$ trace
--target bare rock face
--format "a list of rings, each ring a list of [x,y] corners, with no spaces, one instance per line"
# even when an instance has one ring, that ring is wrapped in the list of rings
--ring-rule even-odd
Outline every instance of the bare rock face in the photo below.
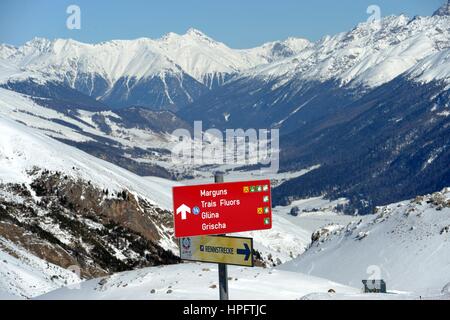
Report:
[[[311,240],[312,244],[322,241],[324,241],[329,235],[339,233],[343,228],[344,227],[336,224],[330,224],[330,225],[317,229],[319,230],[314,231],[311,237]]]
[[[77,266],[85,278],[102,276],[111,273],[149,266],[175,263],[179,262],[179,258],[160,244],[162,239],[166,243],[173,241],[171,213],[155,206],[147,200],[125,190],[113,194],[108,190],[100,190],[85,181],[76,181],[58,172],[43,171],[33,173],[34,179],[30,186],[11,184],[0,184],[0,236],[18,244],[42,259],[65,268]]]

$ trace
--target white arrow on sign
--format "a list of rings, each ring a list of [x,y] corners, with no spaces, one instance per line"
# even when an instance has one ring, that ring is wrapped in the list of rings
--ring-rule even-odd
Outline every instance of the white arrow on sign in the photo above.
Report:
[[[176,211],[177,215],[181,213],[182,216],[182,220],[186,220],[187,218],[187,213],[191,213],[191,209],[187,205],[183,204],[179,207],[178,207]]]

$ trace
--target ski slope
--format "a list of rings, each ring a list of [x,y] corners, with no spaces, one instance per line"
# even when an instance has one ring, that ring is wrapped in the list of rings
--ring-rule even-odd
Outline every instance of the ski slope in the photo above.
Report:
[[[0,238],[0,300],[5,299],[5,300],[31,298],[37,296],[64,286],[76,286],[81,280],[76,274],[71,271],[49,263],[29,253],[24,249],[1,237]]]
[[[439,295],[444,287],[450,282],[450,203],[450,188],[440,192],[410,201],[406,201],[379,208],[376,215],[362,218],[358,221],[333,228],[323,234],[302,256],[279,267],[280,270],[295,271],[325,278],[355,287],[361,285],[362,279],[384,279],[387,283],[388,290],[408,292],[424,296]]]
[[[80,290],[72,290],[63,288],[39,297],[37,299],[50,300],[84,299],[93,300],[124,300],[128,299],[139,300],[215,300],[219,299],[218,284],[218,272],[217,265],[190,263],[184,264],[149,268],[116,274],[109,277],[82,282]],[[345,286],[323,279],[291,272],[259,268],[243,268],[230,266],[228,270],[230,299],[267,300],[298,299],[307,294],[315,292],[328,292],[331,288],[337,292],[350,294],[360,292],[357,289]]]

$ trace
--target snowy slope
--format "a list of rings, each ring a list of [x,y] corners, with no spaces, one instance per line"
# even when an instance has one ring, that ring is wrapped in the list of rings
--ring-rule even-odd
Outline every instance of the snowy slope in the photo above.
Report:
[[[267,80],[277,79],[279,86],[290,80],[315,81],[337,80],[341,85],[376,87],[388,82],[412,68],[420,61],[450,46],[450,36],[448,26],[450,22],[450,16],[446,15],[429,17],[421,17],[409,18],[402,15],[386,17],[380,21],[361,23],[351,31],[332,36],[328,36],[301,51],[298,55],[266,65],[262,65],[254,69],[245,72],[240,76]]]
[[[450,1],[446,2],[448,3],[442,5],[438,10],[434,12],[433,16],[446,16],[450,15]]]
[[[169,33],[157,41],[157,44],[164,54],[166,55],[186,72],[197,80],[211,88],[215,79],[220,84],[225,81],[226,75],[230,75],[259,64],[268,62],[262,57],[252,56],[240,51],[231,49],[224,44],[216,41],[212,39],[200,31],[190,28],[185,35],[179,35],[175,33]]]
[[[149,104],[142,95],[143,91],[158,93],[151,99],[160,100],[155,106],[177,105],[175,98],[180,98],[177,104],[188,104],[207,92],[204,88],[213,89],[233,77],[263,80],[276,80],[273,90],[290,81],[319,81],[336,80],[341,86],[372,88],[380,86],[409,71],[422,61],[450,47],[449,16],[446,5],[440,10],[434,16],[409,18],[403,15],[386,17],[379,21],[361,23],[350,31],[326,37],[314,43],[304,39],[290,38],[286,40],[267,43],[259,47],[242,50],[232,49],[197,30],[191,28],[184,34],[169,33],[159,39],[114,40],[97,44],[87,44],[68,39],[51,40],[36,38],[17,48],[6,45],[0,45],[0,82],[32,80],[36,83],[45,84],[47,80],[66,84],[92,97],[111,103],[119,98],[126,106],[127,98],[131,99],[130,104],[136,103]],[[443,67],[437,63],[425,63],[418,67],[428,70],[439,70]]]
[[[448,79],[448,67],[438,61],[446,58],[438,54],[450,48],[449,31],[450,16],[444,7],[439,14],[428,17],[389,16],[379,21],[361,23],[350,31],[326,37],[314,43],[304,39],[290,38],[284,41],[271,42],[255,48],[235,50],[195,29],[190,29],[184,34],[169,33],[159,39],[114,40],[97,44],[87,44],[68,39],[51,40],[36,38],[17,48],[5,45],[0,45],[0,83],[20,92],[32,92],[46,96],[45,85],[49,83],[67,86],[115,108],[133,105],[174,110],[179,110],[205,96],[211,91],[230,81],[240,84],[242,79],[252,83],[269,82],[271,92],[290,83],[289,87],[275,101],[282,101],[295,95],[307,83],[334,81],[340,86],[368,90],[382,85],[406,73],[419,82]]]
[[[117,300],[131,299],[142,300],[164,299],[171,300],[198,300],[202,299],[211,300],[218,300],[218,284],[217,265],[189,263],[178,265],[150,268],[113,275],[107,278],[90,280],[82,283],[80,290],[68,290],[64,288],[37,298],[47,300],[84,299],[103,300],[108,299]],[[356,293],[360,290],[338,284],[327,280],[295,273],[270,269],[254,268],[240,268],[230,266],[228,271],[230,299],[247,299],[251,300],[280,299],[298,299],[307,294],[315,292],[327,292],[330,288],[341,293]]]
[[[225,44],[215,41],[198,30],[192,28],[182,35],[170,33],[159,39],[142,38],[134,40],[116,40],[95,44],[87,44],[68,39],[57,39],[53,41],[41,38],[36,38],[17,48],[4,45],[0,47],[0,58],[7,61],[21,70],[33,73],[36,80],[67,80],[74,83],[78,74],[89,74],[98,75],[106,79],[111,88],[117,80],[123,77],[140,79],[167,73],[179,75],[184,72],[205,85],[211,85],[211,78],[216,77],[220,78],[261,64],[270,62],[280,57],[297,53],[310,43],[306,40],[291,38],[285,41],[266,44],[261,47],[248,50],[237,50],[229,48]],[[30,75],[26,73],[9,78],[18,80]]]
[[[18,296],[16,296],[6,292],[0,291],[0,300],[22,300],[24,299]]]
[[[81,281],[79,277],[71,271],[52,264],[34,256],[11,242],[0,237],[0,300],[4,299],[31,298],[48,292],[64,286],[72,286],[76,285]]]
[[[277,41],[266,43],[258,47],[248,49],[238,50],[243,54],[253,61],[260,62],[256,64],[253,64],[254,66],[269,63],[289,57],[294,56],[300,53],[309,47],[313,46],[313,43],[306,39],[300,38],[295,38],[291,37],[283,41]]]
[[[180,69],[159,51],[154,45],[154,41],[150,39],[139,39],[135,41],[113,41],[96,45],[86,44],[69,39],[57,39],[53,41],[41,38],[35,38],[17,49],[11,54],[6,56],[6,60],[18,67],[35,73],[35,79],[63,80],[67,76],[69,81],[75,81],[75,77],[80,73],[97,74],[102,76],[112,84],[123,76],[134,76],[139,77],[150,76],[162,72],[180,73]]]
[[[93,141],[96,139],[108,138],[113,140],[125,147],[156,148],[165,148],[170,149],[170,143],[173,138],[169,133],[155,132],[149,129],[133,128],[127,128],[109,119],[121,120],[119,115],[111,111],[91,112],[83,110],[77,110],[77,114],[69,114],[41,106],[35,102],[28,96],[17,93],[13,91],[0,88],[0,114],[10,119],[23,123],[44,133],[48,136],[55,138],[78,142],[84,142]],[[109,126],[110,132],[107,133],[92,119],[97,116],[105,117],[105,124]]]
[[[172,237],[172,228],[163,221],[171,217],[168,211],[160,213],[160,209],[171,210],[172,206],[172,200],[164,194],[158,183],[152,183],[126,170],[87,154],[79,150],[52,139],[37,131],[0,115],[0,129],[2,133],[0,140],[0,182],[3,186],[10,183],[23,184],[39,206],[40,199],[30,185],[38,178],[39,174],[45,171],[62,172],[66,180],[72,180],[80,184],[87,183],[100,191],[108,189],[110,197],[126,189],[137,198],[142,198],[155,207],[151,208],[157,216],[149,220],[142,212],[147,209],[137,206],[143,216],[142,228],[150,228],[140,232],[147,232],[147,237],[155,237],[154,243],[169,251],[178,252],[177,247]],[[78,240],[66,230],[55,226],[56,221],[49,219],[40,220],[43,228],[47,228],[57,238],[65,244],[74,244]],[[15,202],[19,205],[26,200],[11,198],[10,192],[6,192],[0,196],[5,197],[6,204]],[[131,226],[134,220],[129,220],[124,226]],[[119,213],[127,214],[133,211],[125,210]],[[94,223],[94,227],[86,226],[94,230],[99,229]],[[118,257],[126,258],[118,253]],[[64,215],[64,210],[59,213]],[[80,200],[84,200],[82,195]],[[26,212],[22,213],[26,216]]]
[[[87,181],[92,181],[93,185],[103,189],[108,189],[112,192],[126,189],[146,198],[151,202],[164,209],[172,210],[171,187],[180,183],[158,178],[144,179],[114,165],[91,156],[83,152],[54,140],[48,137],[42,133],[6,118],[6,116],[25,122],[32,126],[40,127],[44,124],[51,124],[50,130],[57,131],[63,130],[51,122],[43,122],[41,117],[57,117],[65,115],[50,110],[54,115],[38,113],[45,109],[35,105],[26,98],[20,95],[0,88],[4,105],[3,109],[4,115],[0,111],[0,124],[2,131],[0,154],[0,180],[4,183],[12,182],[29,184],[33,180],[28,171],[37,166],[44,169],[59,171],[70,177]],[[311,231],[299,228],[281,216],[275,216],[274,221],[274,228],[268,231],[256,233],[244,234],[255,237],[255,246],[268,263],[271,258],[275,264],[287,261],[301,254],[310,242]],[[308,170],[297,173],[275,175],[271,178],[275,181],[296,177],[308,171]],[[177,251],[170,239],[164,238],[163,247]],[[25,106],[37,116],[34,117],[26,113],[18,112]],[[248,173],[252,180],[262,178]],[[243,172],[235,177],[243,180]],[[69,130],[65,135],[78,134]],[[70,118],[62,118],[68,121],[74,121]],[[197,181],[188,181],[192,184]]]
[[[23,73],[18,67],[11,63],[6,60],[1,60],[1,57],[0,59],[0,83],[6,82],[9,79],[13,78],[18,77]],[[0,51],[2,50],[0,46]]]
[[[160,196],[159,185],[146,181],[140,177],[110,163],[89,155],[79,150],[52,139],[37,131],[28,128],[21,124],[0,116],[0,126],[2,134],[0,138],[0,179],[5,183],[11,182],[18,183],[29,182],[30,178],[27,172],[35,167],[64,172],[67,175],[75,179],[79,178],[86,181],[90,181],[101,189],[106,188],[116,191],[127,189],[148,198],[149,201],[165,209],[170,209],[172,205],[166,198]]]
[[[363,293],[357,294],[344,294],[314,293],[302,297],[302,300],[359,300],[357,301],[364,300],[450,300],[450,294],[446,293],[437,293],[429,295],[424,295],[412,293],[398,292],[390,292],[385,294],[379,293],[373,293],[367,294]]]
[[[410,201],[406,201],[379,208],[377,215],[362,218],[359,222],[351,223],[346,226],[335,226],[324,230],[304,255],[279,267],[283,270],[296,271],[329,279],[356,287],[360,286],[363,279],[376,279],[383,278],[387,283],[388,290],[407,291],[425,295],[438,295],[446,284],[450,283],[450,236],[450,188],[440,192]]]
[[[419,82],[428,83],[434,81],[443,81],[446,83],[450,83],[450,50],[449,49],[433,54],[419,62],[419,63],[408,72],[409,77],[414,80]]]

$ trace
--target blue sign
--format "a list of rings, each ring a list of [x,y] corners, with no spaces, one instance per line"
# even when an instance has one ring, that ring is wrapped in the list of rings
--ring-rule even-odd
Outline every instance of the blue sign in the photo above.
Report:
[[[197,206],[196,205],[193,209],[193,211],[192,211],[194,215],[198,215],[200,212],[200,208]]]

